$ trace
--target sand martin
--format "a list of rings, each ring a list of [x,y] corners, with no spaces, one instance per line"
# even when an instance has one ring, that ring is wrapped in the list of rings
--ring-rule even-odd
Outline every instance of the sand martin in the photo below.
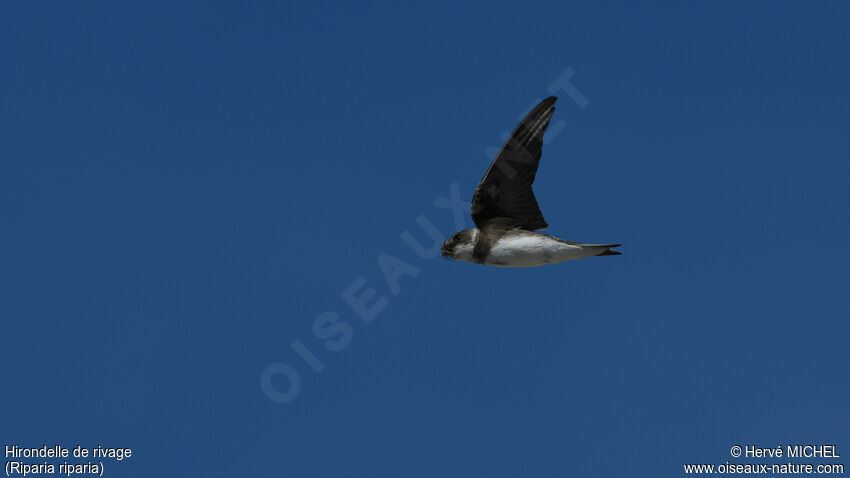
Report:
[[[441,249],[443,256],[462,261],[501,267],[532,267],[588,257],[621,254],[611,249],[621,244],[590,244],[573,242],[537,232],[548,227],[531,189],[542,153],[543,137],[554,111],[555,97],[549,97],[536,106],[520,123],[497,154],[475,191],[471,205],[471,216],[477,228],[460,231],[444,242]]]

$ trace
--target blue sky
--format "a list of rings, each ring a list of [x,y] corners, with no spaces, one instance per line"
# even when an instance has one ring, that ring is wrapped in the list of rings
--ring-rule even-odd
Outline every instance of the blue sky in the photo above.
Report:
[[[166,2],[5,4],[0,9],[2,166],[0,198],[4,388],[3,444],[130,447],[134,457],[106,467],[105,476],[619,476],[678,476],[684,463],[726,463],[731,446],[834,443],[850,457],[848,188],[850,107],[848,5],[841,3],[621,3],[337,4]],[[552,234],[578,241],[623,243],[623,254],[527,270],[503,270],[417,256],[400,236],[405,230],[426,245],[429,237],[416,220],[422,215],[445,237],[457,230],[451,210],[434,206],[456,184],[467,202],[505,131],[570,68],[570,82],[588,100],[583,108],[561,89],[555,119],[563,128],[547,139],[535,190]],[[301,382],[293,401],[277,404],[262,391],[260,374],[275,362],[292,366]],[[359,276],[387,303],[368,324],[341,297]],[[407,264],[394,295],[377,259],[384,254]],[[337,318],[331,345],[313,334],[316,317]],[[325,367],[317,373],[289,345],[298,339]],[[276,374],[270,385],[286,392],[290,382]]]

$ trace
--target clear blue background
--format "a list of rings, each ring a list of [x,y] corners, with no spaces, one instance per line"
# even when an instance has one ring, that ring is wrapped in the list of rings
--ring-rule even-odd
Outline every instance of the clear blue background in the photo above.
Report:
[[[725,463],[734,444],[834,443],[850,458],[848,163],[850,117],[849,8],[847,3],[612,3],[584,4],[508,2],[457,5],[222,3],[19,3],[0,6],[1,102],[0,244],[3,384],[2,444],[131,447],[135,456],[122,464],[107,464],[105,476],[423,476],[679,476],[688,462]],[[451,212],[431,205],[457,180],[466,201],[489,163],[485,153],[566,68],[590,103],[582,109],[561,91],[556,116],[566,127],[546,145],[535,189],[552,234],[583,242],[623,242],[622,254],[527,270],[504,270],[419,257],[399,237],[404,229],[428,243],[415,218],[425,214],[445,236],[456,231]],[[260,373],[275,361],[293,365],[303,381],[295,401],[273,403],[260,388]],[[339,297],[361,274],[390,305],[367,325]],[[340,352],[327,351],[311,331],[314,318],[324,311],[334,311],[354,330],[351,344]],[[421,269],[393,296],[375,260],[386,252]],[[288,345],[297,338],[326,365],[316,374]]]

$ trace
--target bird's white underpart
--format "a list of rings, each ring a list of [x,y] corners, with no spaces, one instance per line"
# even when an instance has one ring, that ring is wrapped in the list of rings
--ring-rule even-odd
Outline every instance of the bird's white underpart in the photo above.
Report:
[[[484,260],[484,264],[499,267],[533,267],[589,257],[597,255],[607,250],[608,246],[588,245],[577,245],[567,244],[549,235],[528,231],[523,231],[519,234],[507,234],[500,238],[492,247]],[[473,244],[464,244],[457,247],[454,258],[461,261],[473,262]],[[479,231],[475,230],[476,240]]]

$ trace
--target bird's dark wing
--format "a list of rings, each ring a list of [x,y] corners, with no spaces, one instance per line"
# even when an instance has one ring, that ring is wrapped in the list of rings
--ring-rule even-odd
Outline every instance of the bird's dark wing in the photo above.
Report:
[[[478,186],[472,199],[471,210],[472,219],[480,230],[487,223],[497,218],[502,222],[508,222],[516,227],[528,230],[538,230],[548,227],[531,189],[542,153],[543,136],[554,112],[555,97],[549,97],[536,106],[522,121],[508,139],[491,164]]]

